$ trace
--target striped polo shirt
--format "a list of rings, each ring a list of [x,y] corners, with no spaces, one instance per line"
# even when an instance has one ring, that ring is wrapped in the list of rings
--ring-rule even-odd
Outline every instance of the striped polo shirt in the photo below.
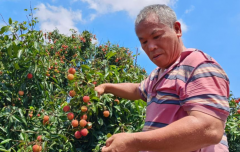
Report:
[[[226,74],[219,64],[211,57],[204,52],[194,49],[186,49],[180,56],[173,65],[172,65],[161,74],[159,67],[152,71],[148,78],[141,82],[139,88],[142,99],[147,102],[146,117],[143,131],[147,131],[167,126],[167,125],[188,115],[186,111],[195,110],[200,111],[220,119],[225,122],[226,122],[230,110],[228,101],[229,93],[229,80]],[[195,152],[228,152],[228,146],[226,134],[224,134],[220,143],[194,151]]]

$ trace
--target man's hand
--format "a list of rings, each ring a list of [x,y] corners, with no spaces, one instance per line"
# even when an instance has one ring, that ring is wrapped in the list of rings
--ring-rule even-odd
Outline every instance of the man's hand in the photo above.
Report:
[[[137,147],[136,140],[134,136],[134,133],[120,133],[112,136],[108,139],[107,138],[106,144],[107,145],[102,148],[102,152],[116,152],[114,151],[121,152],[138,152]]]
[[[96,87],[95,86],[95,91],[97,91],[99,97],[101,95],[105,92],[105,88],[103,84],[101,85],[100,85]]]
[[[105,83],[100,85],[96,87],[95,86],[95,91],[97,91],[98,95],[99,96],[105,93],[110,93],[118,97],[123,98],[130,100],[136,100],[141,99],[140,90],[139,92],[138,86],[139,88],[139,83],[109,83]]]

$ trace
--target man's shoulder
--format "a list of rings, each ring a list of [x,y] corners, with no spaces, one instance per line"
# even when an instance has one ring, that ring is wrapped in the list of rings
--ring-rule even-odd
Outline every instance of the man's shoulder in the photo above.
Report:
[[[152,79],[157,78],[160,70],[160,67],[157,67],[150,73],[149,78],[150,80],[154,80]]]
[[[185,57],[180,63],[180,67],[186,71],[186,70],[191,72],[194,71],[198,70],[197,72],[198,74],[202,73],[206,73],[204,74],[202,74],[203,77],[207,76],[207,77],[211,75],[211,76],[217,73],[218,73],[218,77],[220,74],[225,80],[229,81],[228,77],[226,73],[219,63],[216,60],[206,53],[200,50],[194,50],[196,51],[189,52]],[[212,74],[208,75],[206,74],[207,71]]]
[[[204,52],[200,50],[196,49],[188,49],[188,50],[182,53],[181,55],[183,59],[181,60],[180,65],[187,66],[196,67],[200,64],[206,62],[210,62],[218,64],[211,56]]]

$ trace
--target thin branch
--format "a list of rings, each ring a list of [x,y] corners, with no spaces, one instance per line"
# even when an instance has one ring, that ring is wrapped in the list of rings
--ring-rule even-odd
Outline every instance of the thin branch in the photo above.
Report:
[[[20,30],[21,36],[23,33],[22,29],[21,28]],[[22,42],[23,41],[23,37],[21,37]]]
[[[30,24],[30,21],[27,15],[26,16],[28,20],[28,24]]]
[[[3,14],[0,14],[2,18],[3,22],[5,22],[6,25],[8,25],[5,21],[2,15]]]
[[[137,60],[138,53],[138,49],[137,47],[136,54],[135,62],[135,66],[136,68]]]
[[[33,30],[33,14],[31,4],[31,0],[30,2],[30,7],[32,19],[32,32]]]

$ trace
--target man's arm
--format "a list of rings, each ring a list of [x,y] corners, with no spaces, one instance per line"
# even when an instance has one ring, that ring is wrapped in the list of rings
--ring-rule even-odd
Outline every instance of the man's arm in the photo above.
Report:
[[[140,93],[138,89],[139,85],[139,83],[120,83],[116,84],[110,83],[104,83],[106,84],[102,84],[96,87],[95,89],[98,93],[100,95],[104,93],[111,93],[119,97],[131,100],[136,100],[141,99],[141,97]]]
[[[106,147],[103,147],[102,152],[107,152],[113,150],[117,150],[120,152],[133,152],[144,151],[171,152],[190,152],[207,146],[216,144],[220,142],[224,132],[224,122],[214,117],[204,113],[197,111],[190,111],[189,115],[172,123],[165,127],[150,131],[134,133],[128,134],[130,133],[124,133],[116,134],[109,138],[106,143]]]
[[[151,131],[146,132],[136,133],[135,137],[140,149],[143,150],[155,151],[166,152],[188,152],[202,148],[207,146],[216,144],[220,142],[224,132],[224,122],[214,117],[204,113],[197,111],[190,111],[188,116],[181,119],[163,128]]]

